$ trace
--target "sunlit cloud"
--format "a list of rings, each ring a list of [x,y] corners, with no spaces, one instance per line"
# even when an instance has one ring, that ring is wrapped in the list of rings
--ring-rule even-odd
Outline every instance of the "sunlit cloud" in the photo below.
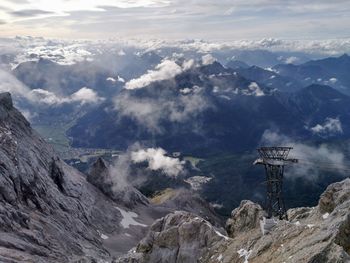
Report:
[[[236,0],[194,0],[190,1],[180,0],[23,0],[17,1],[3,0],[0,5],[1,25],[0,36],[11,36],[18,34],[57,37],[83,38],[134,37],[162,38],[171,39],[202,38],[214,40],[254,39],[266,37],[293,38],[311,38],[315,39],[324,38],[348,37],[348,24],[350,24],[350,7],[347,0],[323,1],[312,0],[307,2],[299,0],[254,0],[250,1]]]

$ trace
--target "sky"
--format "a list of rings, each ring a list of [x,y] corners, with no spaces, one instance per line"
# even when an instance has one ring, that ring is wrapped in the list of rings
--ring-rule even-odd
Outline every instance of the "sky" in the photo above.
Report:
[[[259,39],[267,37],[289,39],[327,39],[346,38],[350,37],[350,0],[311,0],[307,1],[303,0],[0,0],[0,37],[9,37],[26,35],[47,37],[77,39],[100,39],[121,37],[126,38],[152,38],[172,40],[187,39],[202,39],[212,41],[246,39]]]

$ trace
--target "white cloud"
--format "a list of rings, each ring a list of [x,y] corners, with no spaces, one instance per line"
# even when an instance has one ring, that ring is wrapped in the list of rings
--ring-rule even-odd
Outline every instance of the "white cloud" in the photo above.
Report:
[[[286,136],[282,135],[277,132],[269,130],[266,130],[262,136],[261,144],[265,146],[288,146],[293,147],[290,153],[290,158],[298,158],[298,163],[289,166],[286,172],[286,176],[290,178],[304,177],[307,180],[313,181],[318,179],[320,172],[325,170],[329,171],[330,170],[343,174],[346,167],[344,154],[340,151],[325,144],[317,146],[308,145],[304,143],[296,141]]]
[[[125,79],[119,76],[117,76],[117,79],[116,79],[112,77],[109,77],[105,80],[108,81],[113,82],[114,83],[118,81],[118,82],[125,83]]]
[[[330,136],[343,133],[342,125],[339,119],[340,118],[326,118],[324,123],[322,124],[318,124],[311,128],[310,129],[313,133],[322,136]]]
[[[103,98],[99,97],[95,91],[86,87],[84,87],[79,90],[71,95],[70,97],[71,101],[76,102],[78,102],[82,104],[91,103],[96,103],[100,102],[104,100]]]
[[[21,82],[14,76],[10,73],[6,71],[0,69],[0,92],[10,92],[14,97],[18,96],[20,97],[24,97],[28,99],[32,99],[30,95],[30,89]]]
[[[161,148],[150,148],[146,149],[142,149],[131,153],[131,158],[134,163],[148,162],[148,169],[156,171],[159,170],[165,174],[169,176],[178,176],[184,169],[184,161],[181,161],[177,158],[173,158],[166,155],[166,151]]]
[[[207,54],[203,56],[202,57],[202,64],[204,65],[208,65],[213,64],[216,60],[211,54]]]
[[[202,89],[198,87],[193,87],[189,93],[184,94],[180,90],[180,94],[175,95],[170,101],[166,95],[161,94],[157,97],[147,98],[141,98],[135,97],[126,93],[125,94],[121,94],[115,98],[115,108],[121,116],[127,116],[133,119],[149,131],[156,134],[160,134],[164,132],[160,122],[164,120],[180,123],[182,123],[192,118],[194,118],[200,113],[213,106],[211,104],[202,94]],[[197,122],[193,122],[194,125]]]
[[[190,69],[194,67],[195,65],[195,61],[192,59],[188,59],[190,60],[185,60],[182,65],[183,70],[185,71]]]
[[[58,105],[63,103],[68,102],[67,99],[56,96],[56,94],[52,92],[42,89],[34,89],[30,92],[32,96],[32,97],[40,103],[42,103],[48,105]]]
[[[292,57],[287,57],[289,58],[285,59],[285,63],[290,64],[291,64],[295,63],[299,61],[299,58],[294,56],[290,56]]]
[[[68,97],[62,97],[58,96],[54,93],[53,92],[41,89],[33,89],[30,93],[31,98],[34,100],[44,104],[52,106],[55,105],[59,105],[65,103],[70,103],[77,102],[83,105],[84,104],[91,104],[98,103],[104,100],[104,99],[98,96],[96,92],[91,89],[84,87],[79,90]]]
[[[247,95],[251,95],[259,97],[259,96],[263,96],[265,95],[263,91],[260,87],[256,82],[251,82],[248,87],[249,88],[249,92],[245,94]]]
[[[135,89],[142,88],[152,83],[152,82],[164,80],[174,78],[174,77],[182,72],[182,68],[177,64],[173,61],[169,60],[163,60],[161,63],[156,66],[154,70],[150,70],[145,74],[136,79],[133,79],[129,81],[125,84],[125,88],[128,89]]]

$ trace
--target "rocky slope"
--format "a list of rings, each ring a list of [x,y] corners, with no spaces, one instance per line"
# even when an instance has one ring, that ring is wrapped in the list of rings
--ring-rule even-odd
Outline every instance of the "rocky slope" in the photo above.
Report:
[[[143,238],[150,224],[182,205],[191,212],[202,211],[204,215],[208,214],[214,224],[219,221],[212,209],[199,197],[192,196],[190,192],[183,192],[157,205],[149,203],[148,199],[126,181],[117,180],[121,185],[116,184],[113,180],[116,176],[105,161],[100,159],[94,164],[87,176],[69,166],[59,158],[53,150],[31,127],[29,123],[13,105],[10,93],[0,93],[0,262],[12,263],[23,262],[49,263],[54,262],[110,262],[113,258],[125,253],[137,244],[139,240]]]
[[[182,212],[176,212],[156,221],[145,238],[127,255],[121,258],[116,262],[166,262],[170,263],[174,262],[243,262],[257,263],[272,262],[292,262],[305,263],[328,262],[350,262],[350,178],[341,182],[330,185],[320,198],[318,206],[292,209],[288,211],[290,221],[279,221],[269,234],[262,235],[260,227],[260,220],[263,215],[262,207],[250,201],[242,201],[241,206],[234,210],[226,225],[228,236],[224,235],[219,232],[207,221],[193,214]]]
[[[119,207],[123,207],[122,204],[115,203],[90,183],[86,181],[85,176],[80,173],[60,160],[49,145],[39,137],[19,111],[13,107],[10,93],[1,93],[0,98],[0,236],[0,262],[73,262],[81,260],[102,259],[110,258],[110,252],[103,245],[104,237],[103,233],[119,233],[123,227],[121,223],[124,218]]]

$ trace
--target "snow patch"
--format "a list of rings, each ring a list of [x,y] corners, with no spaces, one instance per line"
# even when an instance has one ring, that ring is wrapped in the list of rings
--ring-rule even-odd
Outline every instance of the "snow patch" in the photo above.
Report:
[[[196,191],[201,189],[203,185],[211,181],[212,179],[211,177],[199,176],[192,176],[184,181],[191,185],[191,188]]]
[[[135,218],[139,217],[137,216],[139,215],[133,212],[128,212],[118,207],[114,207],[117,209],[118,209],[121,214],[123,218],[122,217],[121,223],[122,227],[127,228],[129,228],[131,224],[132,225],[146,227],[147,225],[139,223],[140,222],[135,221],[134,217]]]
[[[332,82],[330,83],[334,84],[338,81],[337,78],[333,78],[335,77],[331,78],[330,77],[329,82]]]
[[[246,251],[248,250],[242,249],[238,250],[237,253],[238,253],[240,258],[243,257],[244,257],[244,263],[248,263],[248,260],[252,252],[252,250]]]
[[[112,77],[109,77],[105,80],[108,81],[113,82],[117,82],[115,81],[117,80]]]
[[[329,213],[326,213],[322,215],[323,220],[324,219],[327,219],[329,217]]]
[[[107,235],[103,234],[101,234],[101,238],[105,240],[109,238]]]
[[[227,240],[229,239],[230,238],[220,233],[219,231],[215,230],[214,230],[217,235],[224,238],[226,240]]]

